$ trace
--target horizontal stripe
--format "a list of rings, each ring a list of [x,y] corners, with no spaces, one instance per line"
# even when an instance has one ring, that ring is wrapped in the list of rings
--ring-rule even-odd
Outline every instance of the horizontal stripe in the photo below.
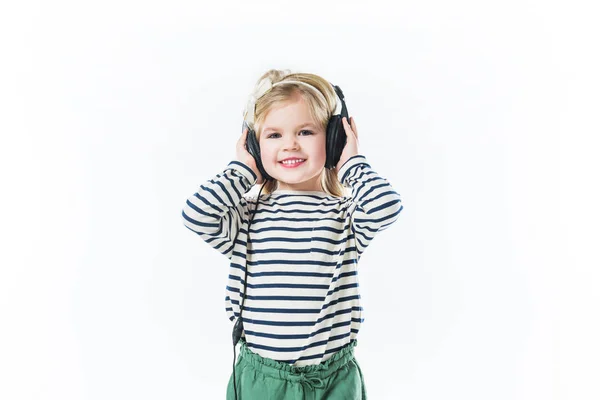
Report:
[[[316,364],[325,361],[341,348],[356,339],[364,319],[358,276],[358,261],[375,236],[395,222],[403,207],[400,196],[387,181],[373,170],[363,155],[355,155],[346,161],[338,173],[338,179],[352,192],[351,196],[336,197],[323,192],[304,192],[291,190],[261,195],[257,206],[256,197],[247,196],[255,183],[256,176],[250,167],[238,161],[231,162],[226,169],[200,185],[198,191],[186,200],[182,213],[183,224],[201,237],[204,242],[229,258],[229,272],[225,286],[224,307],[230,322],[240,318],[240,309],[246,281],[244,308],[241,318],[248,347],[262,356],[299,366]],[[249,226],[250,217],[254,218]]]

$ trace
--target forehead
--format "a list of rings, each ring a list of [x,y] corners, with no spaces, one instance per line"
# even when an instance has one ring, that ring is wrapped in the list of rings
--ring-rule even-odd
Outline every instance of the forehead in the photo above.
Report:
[[[308,106],[304,100],[300,98],[293,101],[289,101],[272,108],[266,115],[263,124],[263,132],[274,130],[279,131],[289,129],[293,130],[309,126],[316,129],[318,124],[313,119]]]

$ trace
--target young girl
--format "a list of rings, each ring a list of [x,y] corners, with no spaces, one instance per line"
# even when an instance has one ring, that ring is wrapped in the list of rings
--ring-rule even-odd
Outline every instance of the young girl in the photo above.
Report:
[[[260,160],[269,180],[263,177],[246,144],[248,129],[244,130],[237,143],[237,157],[220,173],[200,186],[199,190],[187,200],[182,213],[184,224],[231,261],[224,305],[229,319],[236,324],[243,301],[241,321],[243,325],[239,356],[227,388],[227,399],[317,399],[340,400],[367,399],[362,372],[354,355],[358,332],[363,321],[358,282],[358,261],[375,234],[385,229],[395,221],[403,207],[399,195],[386,180],[377,174],[358,150],[357,128],[353,118],[342,120],[346,143],[335,168],[326,168],[326,130],[329,121],[340,100],[329,82],[314,74],[270,70],[260,78],[245,110],[244,120],[256,134],[260,148]],[[256,184],[264,184],[257,197],[245,196]],[[351,189],[351,196],[345,196],[345,188]]]

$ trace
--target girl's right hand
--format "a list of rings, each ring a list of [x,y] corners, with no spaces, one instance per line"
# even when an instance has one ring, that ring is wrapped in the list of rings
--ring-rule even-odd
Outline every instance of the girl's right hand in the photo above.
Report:
[[[257,177],[256,185],[257,184],[261,185],[264,181],[262,175],[258,169],[254,157],[246,150],[246,140],[248,132],[247,126],[243,131],[241,136],[237,143],[236,148],[236,153],[237,161],[241,162],[249,167],[253,170]]]

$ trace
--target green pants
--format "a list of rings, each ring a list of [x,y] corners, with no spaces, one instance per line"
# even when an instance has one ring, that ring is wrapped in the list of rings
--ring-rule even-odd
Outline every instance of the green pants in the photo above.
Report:
[[[286,363],[263,357],[251,351],[242,337],[239,355],[235,367],[237,394],[237,400],[367,400],[366,390],[362,373],[358,363],[354,356],[354,348],[357,344],[356,340],[348,344],[334,354],[331,358],[320,364],[301,367],[295,367]],[[227,389],[227,400],[235,400],[232,372]]]

